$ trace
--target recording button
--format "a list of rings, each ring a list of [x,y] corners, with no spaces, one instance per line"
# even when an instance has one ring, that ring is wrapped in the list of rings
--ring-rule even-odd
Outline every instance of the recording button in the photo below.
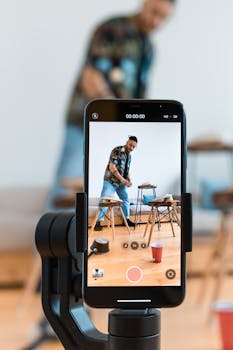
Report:
[[[143,276],[143,271],[137,266],[132,266],[128,268],[126,272],[126,277],[128,281],[132,283],[136,283],[140,282]]]

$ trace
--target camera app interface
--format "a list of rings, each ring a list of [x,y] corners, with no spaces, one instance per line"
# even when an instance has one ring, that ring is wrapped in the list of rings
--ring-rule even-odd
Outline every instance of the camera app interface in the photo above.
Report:
[[[181,282],[181,231],[180,227],[181,213],[181,122],[104,122],[92,121],[89,125],[88,214],[88,286],[180,286]]]

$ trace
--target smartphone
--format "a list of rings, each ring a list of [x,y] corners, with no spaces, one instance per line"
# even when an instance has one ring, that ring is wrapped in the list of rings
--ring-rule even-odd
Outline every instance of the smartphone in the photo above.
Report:
[[[181,197],[185,190],[186,165],[185,114],[181,102],[169,100],[129,100],[116,99],[112,100],[93,100],[85,108],[85,178],[84,185],[87,196],[87,247],[84,260],[84,298],[87,304],[93,307],[114,308],[131,308],[170,307],[179,305],[183,300],[185,292],[185,254],[182,250],[182,214]]]

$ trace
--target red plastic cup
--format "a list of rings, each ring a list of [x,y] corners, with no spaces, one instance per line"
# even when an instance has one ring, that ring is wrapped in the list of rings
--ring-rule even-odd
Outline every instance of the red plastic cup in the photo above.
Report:
[[[214,304],[214,309],[217,315],[220,331],[223,349],[224,350],[233,350],[233,301],[220,301],[215,303]]]
[[[162,259],[163,244],[158,242],[156,242],[151,244],[152,253],[152,257],[153,257],[155,263],[161,263]]]

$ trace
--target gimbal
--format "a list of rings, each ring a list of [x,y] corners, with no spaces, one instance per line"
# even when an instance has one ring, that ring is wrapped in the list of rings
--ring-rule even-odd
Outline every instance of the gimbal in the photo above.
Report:
[[[160,312],[154,309],[124,310],[114,310],[109,313],[109,334],[104,334],[97,330],[91,320],[82,300],[82,285],[83,255],[87,245],[85,236],[86,228],[86,198],[84,193],[78,193],[76,203],[76,212],[47,213],[40,218],[36,230],[36,245],[42,259],[42,303],[45,315],[66,350],[160,350]],[[183,233],[182,250],[187,252],[192,250],[191,199],[191,194],[183,194],[182,199],[182,207],[183,215],[182,225]]]

